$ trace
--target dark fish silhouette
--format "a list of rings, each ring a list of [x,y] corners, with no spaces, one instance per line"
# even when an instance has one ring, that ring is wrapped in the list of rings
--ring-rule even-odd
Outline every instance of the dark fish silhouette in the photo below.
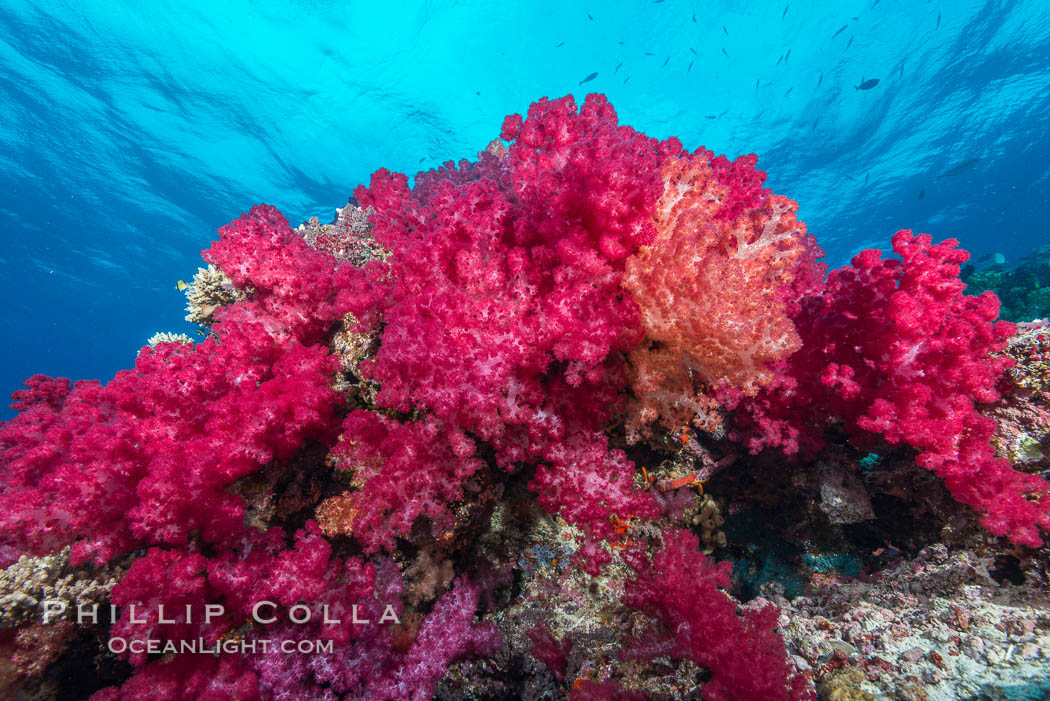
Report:
[[[687,73],[691,71],[691,69],[693,66],[695,61],[691,61],[687,69]]]
[[[663,0],[653,0],[653,3],[651,4],[659,4],[665,1]]]
[[[705,118],[709,120],[713,120],[717,118],[717,115],[706,115]]]
[[[692,20],[695,24],[697,21],[695,12],[693,12],[692,16]]]
[[[938,12],[937,20],[936,24],[935,29],[939,28],[940,22],[941,24],[941,14],[942,13]]]
[[[625,42],[621,41],[616,42],[620,45],[624,45]]]
[[[856,179],[848,175],[843,176],[848,180],[852,181],[853,182],[857,182]]]
[[[867,184],[869,180],[870,174],[870,172],[867,172],[865,176],[864,184]]]
[[[425,159],[425,157],[421,158],[420,157],[419,163],[423,163]]]
[[[792,92],[793,88],[793,86],[789,88],[785,94],[784,97],[786,97]]]
[[[786,15],[788,12],[790,5],[787,5],[784,10],[782,16],[782,21],[786,16]]]
[[[589,82],[593,80],[598,76],[598,72],[593,72],[579,82],[579,85]]]
[[[811,128],[811,131],[815,130],[816,127],[819,121],[819,117],[815,118],[815,119]]]
[[[853,39],[855,37],[851,36],[848,42],[845,50],[849,50],[847,49],[852,45]]]
[[[786,54],[784,58],[784,60],[785,64],[786,64],[790,57],[791,50],[789,49]]]
[[[878,4],[880,0],[875,0],[870,9],[874,9]]]
[[[629,80],[629,77],[628,77],[623,81],[623,85],[626,85]]]
[[[756,79],[755,90],[756,94],[759,88],[760,80],[760,79]]]
[[[823,75],[823,74],[821,71],[820,76],[818,82],[818,88],[822,85]]]
[[[836,38],[838,36],[848,28],[848,25],[843,25],[841,28],[836,31],[832,38]]]
[[[654,56],[655,54],[651,52],[645,52],[645,55],[648,56]]]
[[[982,157],[979,157],[970,159],[958,164],[947,171],[937,176],[938,178],[958,176],[974,167],[979,162],[984,158]]]
[[[857,86],[855,86],[855,90],[869,90],[877,86],[880,81],[879,79],[870,79],[864,80],[862,77],[862,82]]]
[[[723,31],[726,37],[728,37],[728,33],[727,29],[725,25],[723,25]]]
[[[614,70],[614,74],[622,67],[623,63],[622,60],[616,67]]]
[[[920,200],[924,199],[925,195],[925,190],[921,188],[918,196],[919,200]]]
[[[698,55],[696,51],[696,50],[691,47],[690,46],[690,51],[694,56]]]
[[[902,62],[899,73],[899,78],[902,78],[903,76],[903,72],[904,66]]]
[[[724,47],[721,49],[723,54],[727,57],[728,57],[728,54],[724,48]]]
[[[774,65],[779,66],[782,61],[783,61],[784,57],[782,54],[778,59],[777,63]]]
[[[564,41],[556,45],[554,48],[558,48],[562,47],[565,43]]]
[[[661,69],[667,65],[669,61],[669,55],[665,60],[663,64],[661,65]]]
[[[593,16],[588,13],[587,15],[588,19],[592,21],[594,20]]]

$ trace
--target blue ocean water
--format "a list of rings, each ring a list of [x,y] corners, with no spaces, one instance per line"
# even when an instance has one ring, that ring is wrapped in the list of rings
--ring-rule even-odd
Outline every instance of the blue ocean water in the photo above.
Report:
[[[1050,129],[1050,2],[867,0],[749,2],[449,2],[253,1],[164,2],[3,0],[0,6],[0,290],[5,310],[0,320],[0,392],[6,395],[32,373],[107,380],[134,361],[136,350],[157,330],[192,333],[175,280],[191,278],[216,230],[258,202],[274,203],[294,225],[315,214],[325,221],[377,167],[413,173],[453,158],[472,157],[498,134],[504,115],[525,110],[536,97],[605,92],[625,123],[657,137],[676,135],[690,148],[702,145],[731,157],[755,152],[773,190],[800,202],[800,215],[838,266],[865,246],[887,247],[891,233],[902,227],[960,239],[975,254],[1002,252],[1009,262],[1050,241]],[[875,77],[879,84],[862,91],[857,86]]]

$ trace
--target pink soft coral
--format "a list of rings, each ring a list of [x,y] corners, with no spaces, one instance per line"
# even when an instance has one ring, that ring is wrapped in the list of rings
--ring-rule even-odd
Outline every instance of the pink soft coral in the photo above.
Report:
[[[782,367],[783,373],[767,391],[750,401],[726,391],[722,398],[737,408],[737,436],[755,451],[777,444],[788,452],[811,452],[821,446],[821,428],[840,419],[856,443],[869,446],[873,436],[917,448],[919,464],[939,474],[955,498],[979,511],[986,529],[1032,547],[1041,543],[1039,529],[1050,530],[1050,486],[1042,479],[1013,470],[1007,461],[995,458],[990,442],[995,422],[979,414],[977,407],[997,400],[996,386],[1010,359],[992,353],[1003,349],[1014,328],[1010,323],[996,321],[999,301],[989,292],[978,297],[964,296],[958,266],[969,257],[952,239],[933,245],[929,236],[902,230],[893,237],[893,248],[902,260],[880,258],[880,251],[868,250],[855,257],[852,265],[830,273],[823,293],[802,298],[793,317],[804,344]]]
[[[774,606],[748,610],[742,615],[737,615],[737,604],[720,590],[729,586],[730,565],[726,562],[712,563],[699,550],[698,539],[687,531],[669,530],[664,533],[664,546],[650,559],[640,552],[632,552],[629,562],[637,577],[628,582],[625,597],[627,603],[659,620],[663,629],[633,643],[626,653],[628,657],[670,656],[691,661],[710,670],[712,679],[703,686],[704,698],[719,701],[762,699],[779,700],[814,699],[812,686],[789,666],[782,638],[775,631],[778,613]]]
[[[607,449],[601,430],[624,385],[623,354],[641,338],[636,305],[619,290],[625,258],[656,233],[649,214],[664,186],[658,174],[660,161],[681,149],[676,141],[658,142],[616,123],[616,114],[602,97],[591,95],[579,111],[571,98],[534,103],[527,119],[508,117],[502,135],[513,142],[505,154],[495,148],[476,165],[465,163],[424,176],[413,191],[404,176],[379,170],[368,187],[355,192],[362,205],[374,207],[372,236],[392,255],[385,261],[373,261],[349,278],[350,309],[364,328],[382,329],[380,351],[363,371],[381,386],[377,403],[399,411],[426,410],[444,435],[455,438],[462,430],[492,446],[500,467],[543,460],[534,488],[551,496],[547,503],[600,535],[611,513],[643,515],[656,513],[650,497],[627,488],[632,467]],[[457,438],[456,455],[470,455],[469,439]],[[417,480],[429,491],[430,471],[417,467]],[[605,506],[590,501],[589,495],[606,491]],[[369,501],[367,483],[359,500]],[[455,469],[456,480],[471,472]]]

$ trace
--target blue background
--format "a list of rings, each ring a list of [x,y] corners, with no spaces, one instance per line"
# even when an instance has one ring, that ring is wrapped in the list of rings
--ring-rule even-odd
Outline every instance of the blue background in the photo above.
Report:
[[[755,151],[774,191],[790,196],[836,267],[865,246],[885,247],[898,227],[957,237],[976,254],[1001,251],[1010,263],[1050,238],[1047,225],[1050,97],[1050,2],[878,1],[828,2],[404,2],[81,2],[0,2],[0,298],[0,393],[7,394],[32,372],[108,380],[156,330],[193,333],[174,282],[191,279],[215,230],[259,202],[275,204],[294,225],[314,214],[325,220],[379,166],[410,173],[474,154],[498,134],[503,118],[542,96],[606,92],[624,122],[656,137],[678,136],[689,149],[701,145],[732,157]],[[936,177],[973,158],[983,159],[960,176]],[[855,90],[864,77],[881,79],[872,91]]]

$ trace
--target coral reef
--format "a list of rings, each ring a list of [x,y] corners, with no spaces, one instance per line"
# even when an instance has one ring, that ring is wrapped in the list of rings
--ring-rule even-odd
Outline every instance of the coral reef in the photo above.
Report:
[[[111,591],[128,569],[115,562],[97,569],[88,565],[74,566],[70,564],[70,548],[66,547],[57,554],[40,557],[24,555],[0,573],[0,631],[26,623],[42,621],[46,615],[49,620],[74,620],[78,605],[90,610],[94,606],[102,606],[109,601]]]
[[[987,290],[994,292],[1001,301],[1000,315],[1003,319],[1015,322],[1023,322],[1050,317],[1050,286],[1045,285],[1048,279],[1047,266],[1050,261],[1050,246],[1042,246],[1033,250],[1014,267],[1008,268],[1001,264],[994,264],[979,270],[975,265],[967,265],[960,275],[973,295]]]
[[[983,659],[1020,660],[1038,685],[1045,623],[1034,610],[1050,589],[1050,564],[1041,537],[1050,527],[1050,487],[1042,476],[1047,425],[1044,332],[996,321],[996,297],[964,295],[957,245],[901,230],[892,239],[900,261],[870,249],[828,275],[791,199],[768,192],[754,155],[730,160],[622,126],[604,96],[591,95],[578,107],[571,97],[541,101],[504,121],[500,136],[472,161],[450,162],[414,178],[380,169],[326,225],[314,218],[294,230],[274,207],[261,204],[220,230],[187,292],[189,319],[203,326],[201,342],[160,334],[108,384],[33,376],[13,396],[17,417],[0,425],[0,596],[4,602],[0,686],[8,695],[97,699],[471,699],[484,698],[706,699],[923,698],[957,677],[978,691],[1005,681],[1001,673],[955,665],[950,628],[1004,616],[1002,635],[982,630]],[[73,623],[72,610],[82,603],[116,611],[113,619]],[[987,562],[1006,578],[1027,582],[1027,591],[1001,584]],[[47,621],[48,601],[66,611]]]
[[[796,668],[821,686],[825,698],[847,698],[845,688],[853,688],[854,698],[902,698],[938,700],[1007,697],[1020,680],[1027,680],[1029,691],[1018,698],[1042,698],[1050,689],[1050,677],[1045,673],[1050,655],[1050,618],[1044,606],[1045,600],[1007,580],[997,581],[989,573],[995,571],[993,559],[967,550],[951,551],[941,543],[925,548],[912,559],[899,561],[866,582],[831,576],[814,578],[806,595],[789,601],[771,584],[765,594],[781,609],[781,626]]]
[[[245,299],[245,291],[240,289],[227,277],[225,273],[210,263],[206,268],[198,268],[192,282],[185,291],[187,299],[187,312],[186,321],[208,326],[213,323],[215,310]]]

